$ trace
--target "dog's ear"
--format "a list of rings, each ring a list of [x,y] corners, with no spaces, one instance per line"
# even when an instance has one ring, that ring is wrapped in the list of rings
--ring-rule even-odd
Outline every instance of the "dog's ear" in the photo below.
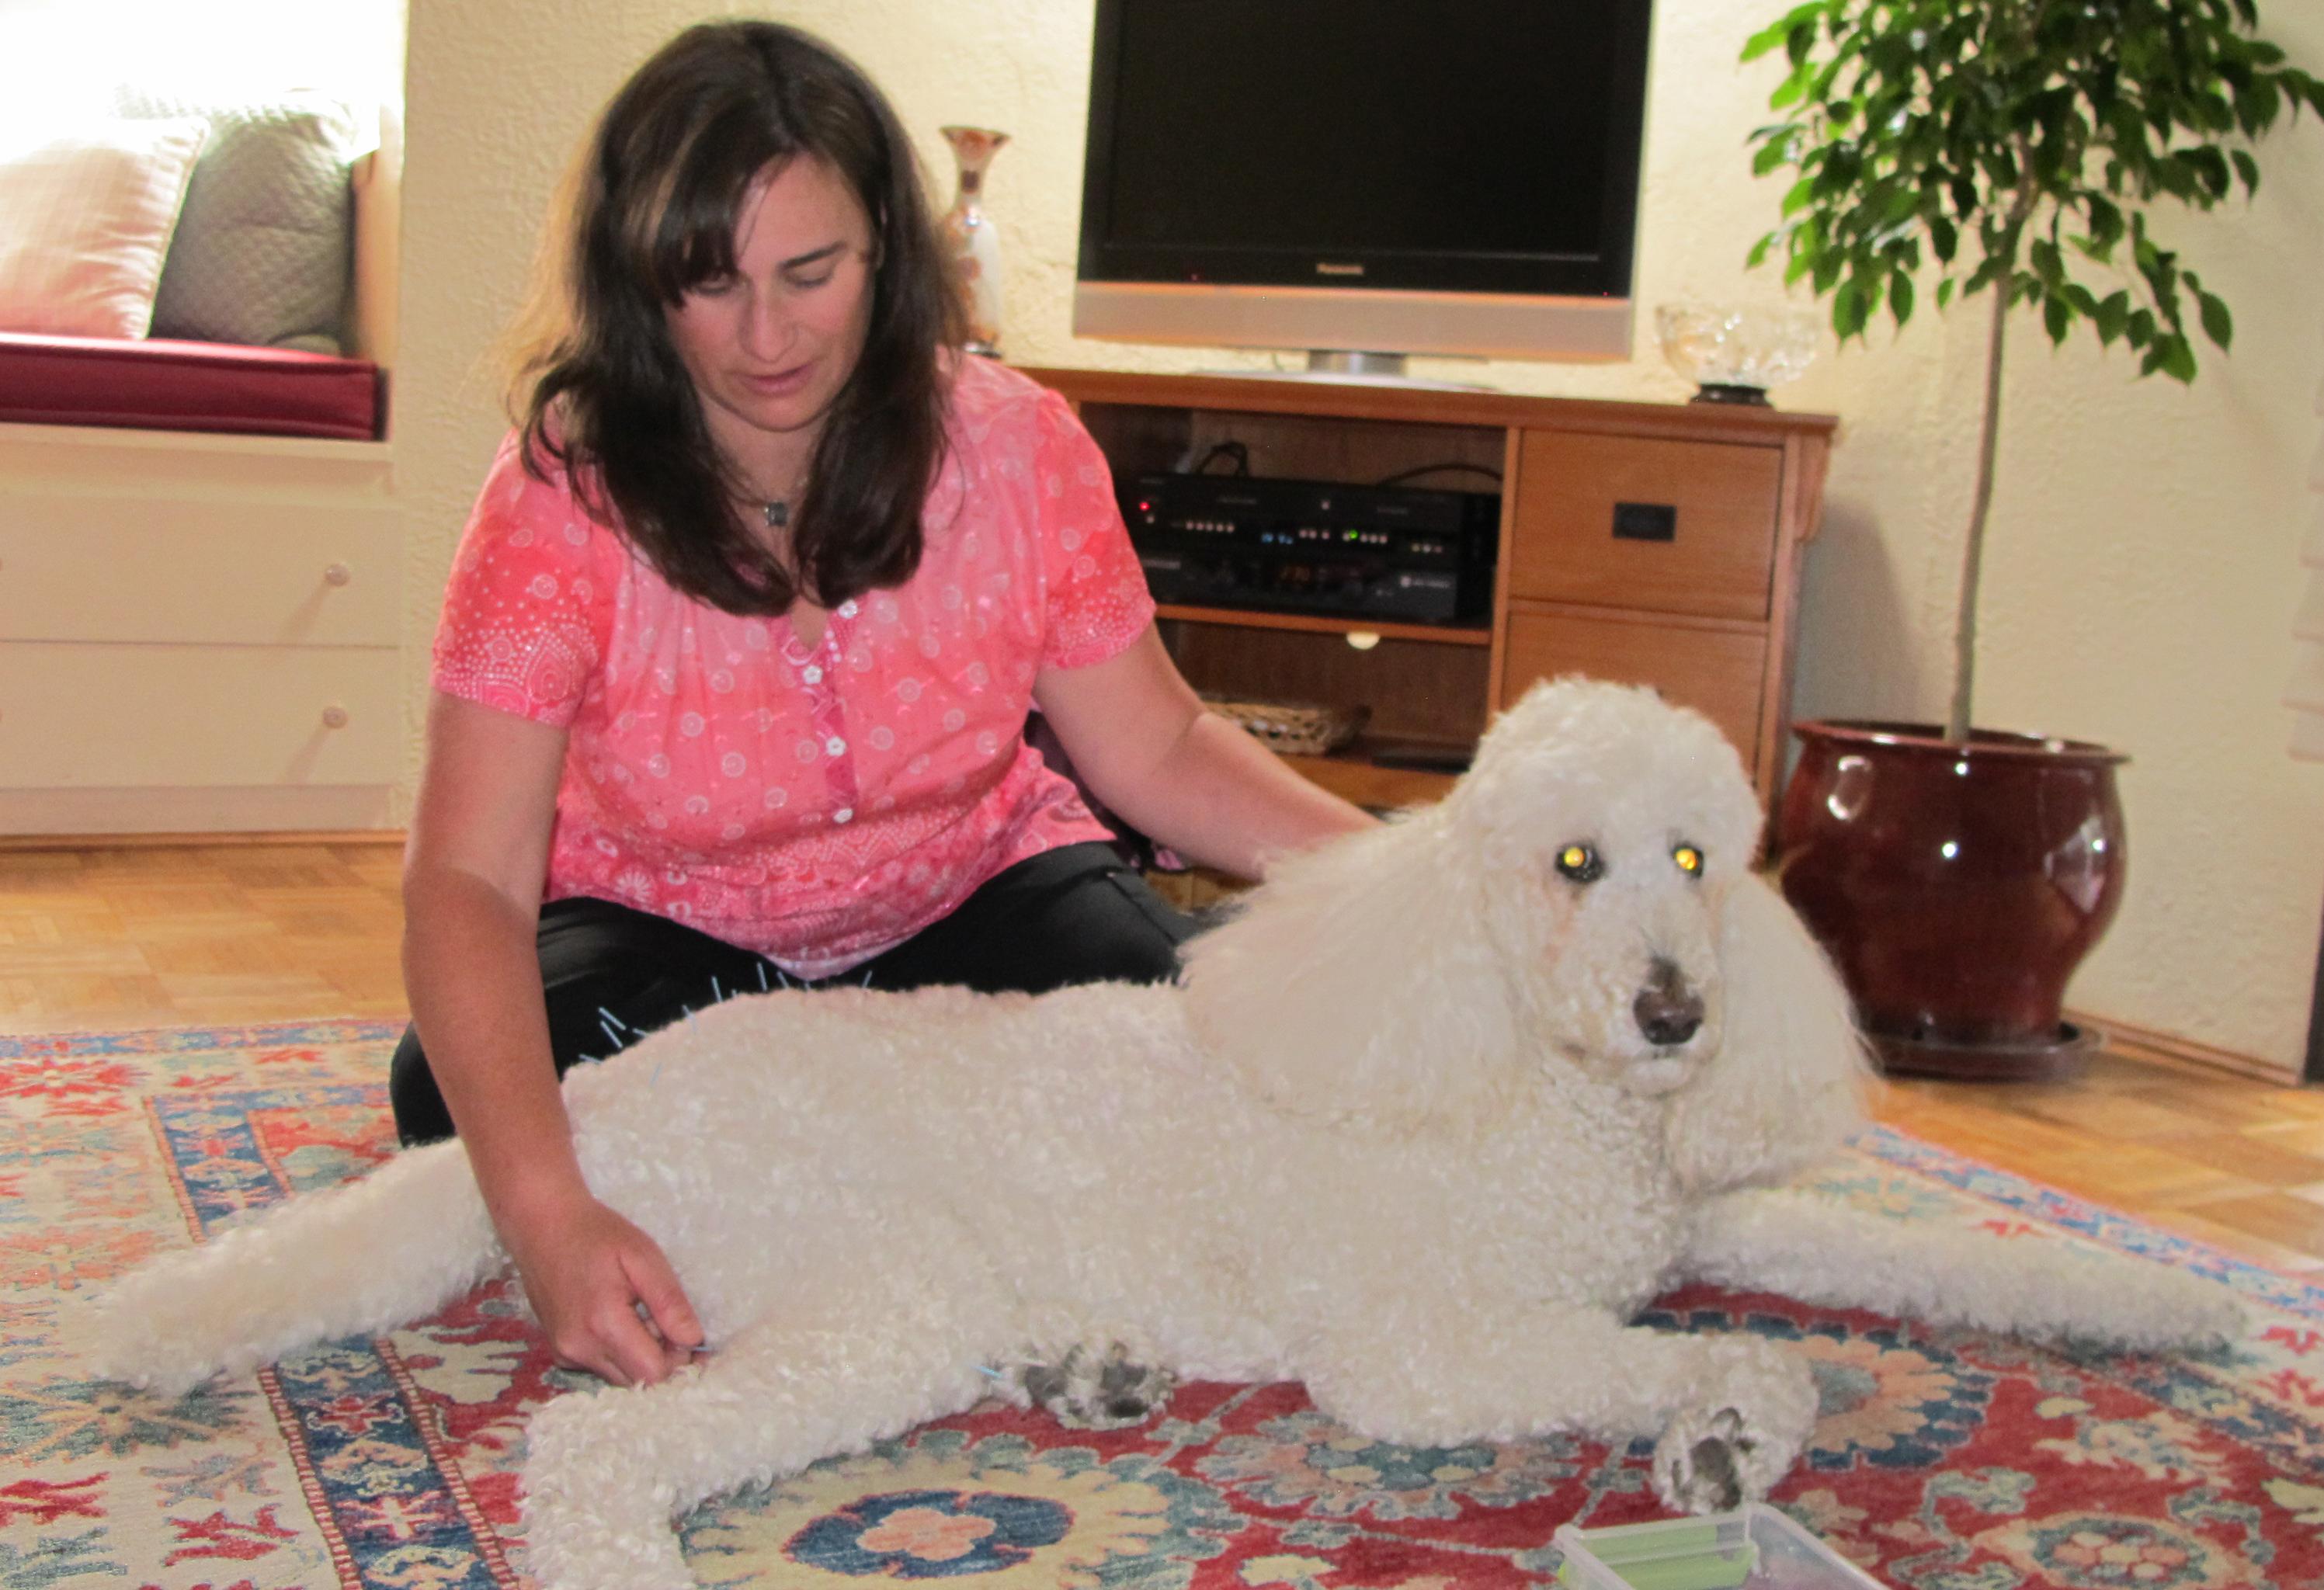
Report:
[[[1831,1153],[1863,1123],[1870,1082],[1867,1052],[1844,988],[1819,947],[1780,894],[1758,876],[1747,874],[1731,885],[1719,925],[1725,1025],[1720,1051],[1693,1080],[1670,1098],[1665,1131],[1666,1157],[1683,1185],[1699,1193],[1745,1184],[1779,1181]]]
[[[1398,816],[1382,828],[1348,836],[1280,862],[1236,917],[1188,944],[1183,977],[1196,1038],[1231,1064],[1252,1090],[1284,1111],[1404,1128],[1474,1119],[1511,1072],[1518,1034],[1507,977],[1480,920],[1479,857],[1448,839],[1443,806]]]

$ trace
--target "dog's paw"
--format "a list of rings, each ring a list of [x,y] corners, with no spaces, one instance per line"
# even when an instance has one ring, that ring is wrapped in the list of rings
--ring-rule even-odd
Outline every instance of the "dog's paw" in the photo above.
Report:
[[[1697,1514],[1731,1510],[1766,1492],[1765,1480],[1753,1491],[1748,1484],[1759,1445],[1736,1408],[1692,1410],[1674,1418],[1657,1443],[1652,1464],[1656,1495],[1672,1510]]]
[[[1076,1346],[1056,1363],[1021,1365],[1015,1377],[1028,1397],[1067,1428],[1105,1429],[1126,1428],[1145,1422],[1167,1404],[1176,1380],[1167,1368],[1132,1362],[1120,1344],[1113,1344],[1102,1356]]]
[[[1692,1409],[1674,1418],[1657,1443],[1652,1464],[1656,1495],[1672,1510],[1696,1514],[1728,1511],[1763,1498],[1788,1467],[1792,1455],[1788,1444],[1756,1428],[1742,1411],[1733,1407]]]

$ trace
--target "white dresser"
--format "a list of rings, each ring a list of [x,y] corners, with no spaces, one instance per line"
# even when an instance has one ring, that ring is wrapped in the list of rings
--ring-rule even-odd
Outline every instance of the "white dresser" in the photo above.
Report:
[[[403,562],[388,444],[0,425],[0,834],[359,830],[385,827],[404,749],[401,633]]]

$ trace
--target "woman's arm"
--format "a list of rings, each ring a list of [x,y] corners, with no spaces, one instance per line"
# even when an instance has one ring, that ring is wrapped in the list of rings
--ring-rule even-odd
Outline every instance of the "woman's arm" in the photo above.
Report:
[[[650,1238],[592,1196],[582,1178],[551,1056],[534,937],[566,737],[564,731],[439,693],[430,702],[427,759],[405,859],[403,965],[409,997],[430,1069],[462,1138],[490,1213],[526,1282],[527,1292],[559,1359],[622,1384],[658,1381],[684,1362],[703,1335],[665,1258]],[[659,1338],[635,1311],[644,1301]]]
[[[1080,773],[1101,801],[1145,834],[1196,861],[1246,878],[1263,878],[1270,859],[1374,823],[1375,818],[1304,778],[1237,724],[1207,711],[1180,675],[1150,623],[1136,641],[1111,659],[1079,668],[1045,668],[1035,681],[1034,695]]]

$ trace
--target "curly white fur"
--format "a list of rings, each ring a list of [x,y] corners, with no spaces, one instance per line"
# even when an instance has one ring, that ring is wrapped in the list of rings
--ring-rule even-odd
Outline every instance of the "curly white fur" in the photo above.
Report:
[[[535,1415],[525,1473],[531,1566],[548,1590],[669,1590],[691,1585],[670,1521],[706,1498],[966,1407],[991,1388],[980,1365],[1064,1359],[1076,1346],[1127,1341],[1182,1376],[1304,1379],[1322,1409],[1373,1438],[1437,1444],[1565,1429],[1656,1439],[1655,1479],[1666,1502],[1701,1511],[1765,1493],[1799,1452],[1817,1410],[1807,1365],[1764,1339],[1663,1334],[1626,1323],[1655,1293],[1690,1275],[1925,1318],[2152,1347],[2222,1338],[2237,1318],[2222,1293],[2161,1268],[2037,1260],[2007,1245],[1923,1232],[1768,1188],[1831,1148],[1860,1118],[1861,1057],[1841,991],[1796,919],[1749,870],[1759,816],[1735,753],[1706,721],[1637,690],[1568,681],[1536,688],[1495,725],[1471,772],[1442,804],[1286,863],[1237,918],[1193,944],[1182,988],[1085,987],[1047,995],[781,993],[732,1001],[568,1080],[577,1143],[592,1188],[664,1245],[718,1350],[661,1386],[561,1397]],[[101,1349],[114,1374],[164,1389],[254,1366],[318,1337],[390,1328],[428,1312],[505,1263],[456,1144],[411,1151],[363,1182],[313,1198],[130,1276],[106,1300]],[[1566,846],[1586,847],[1591,868],[1558,866]]]

